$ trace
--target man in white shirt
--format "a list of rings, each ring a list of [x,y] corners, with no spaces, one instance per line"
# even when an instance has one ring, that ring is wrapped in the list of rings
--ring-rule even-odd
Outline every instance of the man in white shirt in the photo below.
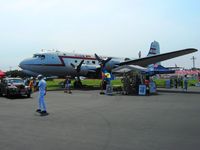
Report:
[[[39,89],[39,94],[38,105],[38,109],[35,111],[38,112],[42,115],[46,115],[47,114],[45,100],[44,98],[46,94],[46,81],[44,80],[42,75],[38,75],[38,77],[37,77],[39,81],[38,85]]]

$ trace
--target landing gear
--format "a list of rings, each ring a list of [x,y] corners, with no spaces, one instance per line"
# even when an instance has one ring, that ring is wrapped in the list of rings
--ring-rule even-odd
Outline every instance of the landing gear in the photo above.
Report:
[[[75,80],[74,83],[74,88],[82,88],[82,86],[83,88],[82,83],[80,79],[79,80]]]

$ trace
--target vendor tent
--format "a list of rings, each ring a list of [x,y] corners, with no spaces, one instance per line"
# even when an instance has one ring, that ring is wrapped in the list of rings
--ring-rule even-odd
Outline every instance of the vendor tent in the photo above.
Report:
[[[171,70],[160,65],[153,65],[151,68],[150,66],[146,72],[146,74],[152,75],[159,74],[171,74],[176,72],[173,70]]]

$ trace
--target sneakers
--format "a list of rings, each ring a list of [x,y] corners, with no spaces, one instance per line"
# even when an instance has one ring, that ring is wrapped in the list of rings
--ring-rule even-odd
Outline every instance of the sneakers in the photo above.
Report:
[[[41,109],[37,109],[36,112],[41,113]]]
[[[48,115],[47,111],[41,111],[40,114],[41,116],[45,116]]]
[[[44,111],[41,111],[41,114],[46,114],[48,112]]]

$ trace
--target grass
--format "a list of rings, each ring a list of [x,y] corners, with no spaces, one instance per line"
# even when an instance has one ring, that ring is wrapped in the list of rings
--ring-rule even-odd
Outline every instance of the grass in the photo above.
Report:
[[[63,79],[53,79],[55,80],[47,81],[47,90],[54,90],[62,88],[62,87],[61,83],[65,80]]]
[[[154,80],[156,84],[157,87],[165,87],[166,85],[166,80],[162,79],[158,79]]]
[[[101,80],[97,79],[85,79],[87,80],[82,80],[82,84],[84,85],[96,87],[99,87],[101,83]],[[73,83],[73,82],[72,81],[72,83]]]
[[[63,85],[64,79],[55,79],[51,81],[47,81],[47,90],[51,90],[62,89],[63,87]],[[101,80],[99,79],[84,79],[86,80],[82,80],[82,84],[85,85],[95,87],[100,87]],[[164,79],[157,79],[153,81],[157,82],[156,83],[157,87],[166,87],[166,80]],[[121,80],[113,80],[112,83],[113,86],[115,87],[122,86]],[[196,82],[197,84],[198,82],[198,80],[192,79],[187,81],[189,86],[194,86]],[[73,85],[74,82],[74,80],[71,81],[72,84]],[[74,87],[72,86],[72,88]]]
[[[63,87],[64,79],[53,79],[55,80],[47,81],[47,90],[51,90],[62,89]],[[82,80],[82,84],[85,85],[95,87],[100,87],[101,81],[101,79],[85,79],[87,80]],[[113,86],[122,86],[121,80],[113,80],[112,83]],[[71,84],[73,85],[74,81],[75,80],[71,80]],[[73,89],[73,86],[72,87]]]
[[[158,79],[154,80],[156,83],[157,87],[166,87],[166,79]],[[188,86],[194,86],[197,82],[198,84],[198,80],[194,79],[189,79],[188,82]],[[173,82],[172,80],[172,84],[173,86]]]

